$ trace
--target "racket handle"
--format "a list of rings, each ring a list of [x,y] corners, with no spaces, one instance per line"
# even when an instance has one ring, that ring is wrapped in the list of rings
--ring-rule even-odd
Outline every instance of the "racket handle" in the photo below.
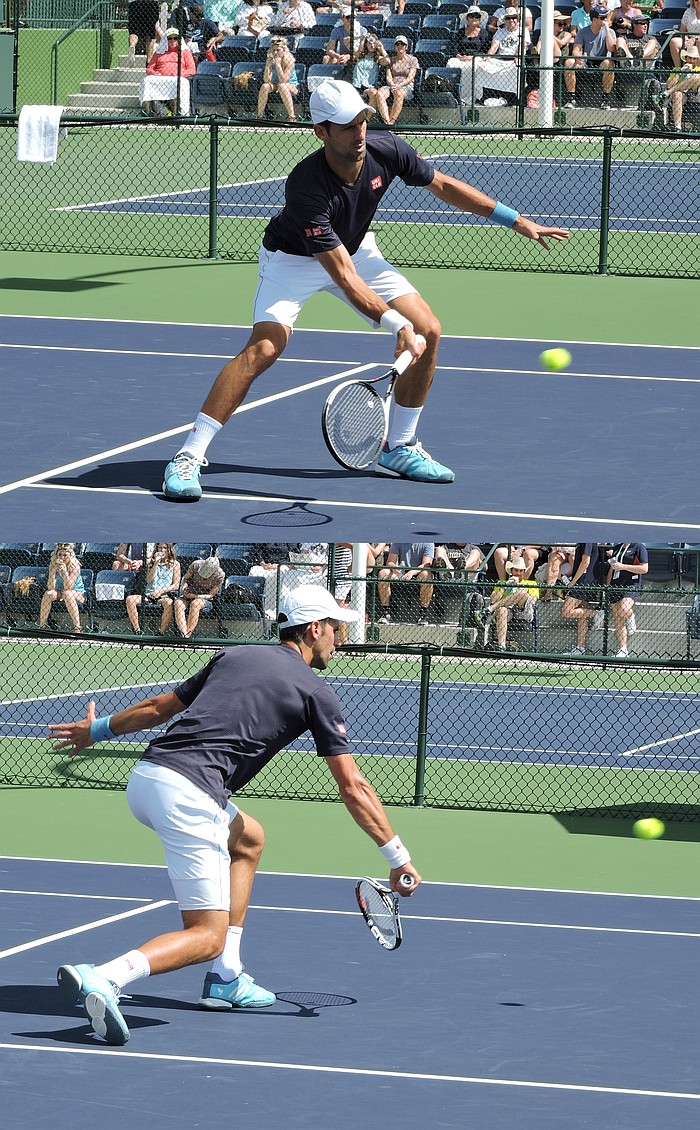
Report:
[[[409,366],[414,359],[414,357],[410,350],[406,350],[402,353],[401,353],[394,363],[393,369],[396,375],[401,375]],[[421,335],[417,335],[416,340],[418,343],[425,344],[425,340]]]
[[[413,876],[407,873],[401,875],[398,881],[399,885],[400,886],[406,889],[412,888],[415,884],[415,880]]]

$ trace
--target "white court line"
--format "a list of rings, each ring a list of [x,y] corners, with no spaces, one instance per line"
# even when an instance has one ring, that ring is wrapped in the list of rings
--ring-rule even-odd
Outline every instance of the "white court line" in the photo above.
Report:
[[[559,930],[682,938],[700,938],[700,933],[696,932],[611,927],[576,924],[554,923],[508,920],[410,914],[406,913],[403,917],[403,922],[420,922],[499,926],[519,928],[528,928],[552,930]],[[356,917],[357,910],[337,910],[255,904],[251,904],[249,909],[276,912]]]
[[[97,895],[92,895],[80,893],[66,892],[60,892],[14,889],[4,889],[0,888],[0,894],[13,894],[17,895],[73,899],[77,899],[101,901],[112,901],[138,903],[145,904],[150,901],[146,898],[141,898],[124,896],[106,895],[101,894]]]
[[[235,1067],[272,1069],[377,1078],[385,1078],[410,1081],[465,1084],[565,1091],[640,1097],[691,1100],[700,1100],[700,1093],[589,1085],[543,1081],[455,1075],[443,1075],[428,1073],[346,1067],[315,1064],[226,1058],[129,1051],[108,1047],[63,1048],[50,1045],[0,1043],[0,1049],[6,1051],[53,1052],[58,1054],[112,1056],[160,1062],[172,1062]]]
[[[51,943],[55,941],[85,933],[105,925],[109,925],[162,907],[174,905],[174,900],[169,899],[151,903],[141,907],[87,923],[80,926],[37,939],[5,950],[0,951],[0,959],[15,955]]]
[[[631,756],[666,745],[681,741],[692,736],[697,736],[700,732],[700,728],[681,733],[640,746],[623,751],[617,756]]]
[[[331,500],[320,498],[306,498],[302,501],[307,505],[320,508],[401,512],[405,511],[416,514],[473,516],[480,517],[500,517],[557,522],[561,521],[574,522],[579,526],[599,525],[604,522],[631,529],[646,528],[654,530],[660,527],[682,531],[700,531],[700,524],[688,523],[669,523],[662,519],[651,521],[613,517],[550,514],[472,509],[453,507],[420,506],[414,503],[405,504]],[[12,484],[12,488],[24,486],[46,490],[84,492],[93,496],[97,494],[115,494],[138,497],[151,494],[143,489],[127,488],[83,486],[72,484],[53,484],[39,481],[42,477],[60,473],[60,468],[56,471],[48,471],[41,475]],[[260,503],[292,505],[300,502],[298,497],[226,493],[205,493],[199,503],[212,504],[235,501],[247,503]],[[111,453],[104,453],[90,461],[97,461]],[[1,494],[9,488],[0,488]]]
[[[41,315],[0,313],[0,326],[3,319],[88,323],[92,324],[129,325],[186,328],[223,330],[240,329],[250,332],[250,325],[232,323],[172,322],[164,320],[113,318],[104,317],[100,318],[58,315]],[[688,345],[606,341],[568,338],[564,344],[600,347],[611,347],[623,349],[684,351],[699,352],[700,346]],[[552,338],[532,338],[489,335],[468,335],[442,333],[441,340],[524,343],[551,342]],[[295,330],[295,336],[306,334],[321,334],[325,337],[339,335],[357,337],[361,335],[377,338],[379,331],[366,329],[328,329],[311,327]],[[117,271],[108,274],[125,273],[126,267],[123,272]],[[85,278],[100,277],[86,274]]]
[[[0,487],[0,495],[25,486],[35,485],[45,478],[94,464],[111,457],[141,448],[159,440],[188,432],[193,425],[193,420],[182,426],[143,438],[71,463],[36,474]],[[376,367],[376,362],[354,367],[321,379],[241,405],[237,411],[239,415],[255,408],[294,396],[298,394],[357,374]]]
[[[567,370],[556,375],[539,369],[513,368],[438,364],[438,371],[443,372],[487,374],[494,376],[512,375],[535,376],[558,380],[571,377],[596,379],[669,383],[700,383],[700,374],[696,377],[659,376],[632,374],[616,374]],[[218,354],[195,352],[190,353],[177,351],[112,349],[108,348],[5,343],[0,342],[0,349],[13,349],[17,350],[97,354],[124,356],[162,357],[225,360],[230,359],[230,353]],[[289,364],[322,365],[349,364],[349,362],[299,359],[281,356],[277,361]],[[314,386],[302,386],[299,391]],[[243,406],[237,410],[237,414],[244,410]],[[256,406],[266,402],[259,400]],[[367,364],[366,368],[375,367]]]
[[[159,680],[145,683],[129,684],[128,685],[84,690],[78,690],[47,695],[37,695],[26,698],[0,701],[0,707],[19,705],[24,705],[31,703],[53,701],[65,698],[72,698],[86,695],[94,695],[141,689],[145,687],[167,686],[176,685],[182,680],[173,680],[167,681]]]

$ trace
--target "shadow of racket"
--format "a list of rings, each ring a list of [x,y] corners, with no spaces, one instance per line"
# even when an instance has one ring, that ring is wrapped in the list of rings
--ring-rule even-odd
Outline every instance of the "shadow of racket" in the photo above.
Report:
[[[353,1005],[357,1003],[357,999],[348,996],[326,993],[289,991],[289,992],[276,992],[277,999],[296,1006],[299,1010],[295,1015],[302,1017],[317,1017],[319,1014],[318,1010],[323,1008]]]
[[[240,520],[242,524],[278,528],[299,528],[309,526],[315,526],[332,522],[332,518],[330,515],[307,510],[308,502],[296,502],[277,510],[270,510],[242,516]]]

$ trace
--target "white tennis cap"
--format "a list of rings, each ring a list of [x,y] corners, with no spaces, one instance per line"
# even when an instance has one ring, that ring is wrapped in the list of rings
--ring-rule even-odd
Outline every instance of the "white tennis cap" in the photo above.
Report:
[[[374,109],[365,102],[358,90],[345,80],[325,79],[312,93],[309,102],[310,113],[313,123],[328,121],[337,124],[349,124],[360,112],[374,113]]]
[[[279,610],[279,626],[283,628],[307,624],[319,620],[331,618],[343,623],[350,623],[359,620],[359,612],[340,606],[328,590],[319,585],[299,585],[282,598]]]

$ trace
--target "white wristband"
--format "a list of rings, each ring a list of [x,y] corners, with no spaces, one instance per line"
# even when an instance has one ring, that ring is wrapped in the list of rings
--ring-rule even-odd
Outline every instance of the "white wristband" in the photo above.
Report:
[[[379,848],[380,851],[392,869],[403,866],[410,861],[410,854],[397,835],[392,840]]]
[[[397,336],[401,329],[405,327],[412,327],[411,321],[396,311],[389,309],[382,314],[380,321],[381,327]]]

